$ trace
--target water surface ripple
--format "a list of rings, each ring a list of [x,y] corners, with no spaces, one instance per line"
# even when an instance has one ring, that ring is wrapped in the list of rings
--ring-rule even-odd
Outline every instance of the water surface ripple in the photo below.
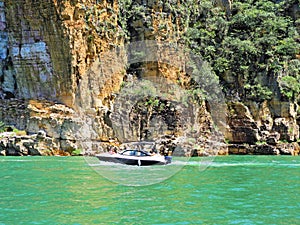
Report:
[[[0,157],[0,224],[77,224],[219,224],[300,224],[300,157],[280,156],[227,156],[225,157],[216,157],[206,170],[202,171],[196,158],[191,160],[176,174],[170,178],[154,185],[135,187],[118,185],[101,176],[80,157]]]

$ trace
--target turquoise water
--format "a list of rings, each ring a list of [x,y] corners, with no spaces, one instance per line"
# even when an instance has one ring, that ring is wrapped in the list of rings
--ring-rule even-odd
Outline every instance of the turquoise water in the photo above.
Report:
[[[225,157],[216,157],[212,163],[204,170],[200,170],[197,159],[192,159],[173,176],[168,179],[156,184],[136,187],[117,184],[99,175],[94,168],[89,166],[84,158],[76,157],[0,157],[0,224],[300,224],[300,157],[280,156],[227,156]],[[171,168],[166,165],[165,169]],[[175,161],[173,166],[177,166]]]

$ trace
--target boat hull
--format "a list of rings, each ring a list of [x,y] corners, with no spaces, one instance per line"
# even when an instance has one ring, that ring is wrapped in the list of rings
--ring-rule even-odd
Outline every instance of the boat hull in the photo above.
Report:
[[[119,162],[123,164],[132,165],[142,166],[159,165],[165,165],[166,163],[161,161],[151,160],[135,159],[125,159],[121,158],[117,160],[119,161]]]
[[[129,165],[144,166],[159,165],[163,165],[167,164],[165,160],[152,158],[154,159],[149,158],[139,157],[131,157],[126,158],[121,156],[107,155],[96,155],[97,158],[101,161],[109,162],[118,163]]]

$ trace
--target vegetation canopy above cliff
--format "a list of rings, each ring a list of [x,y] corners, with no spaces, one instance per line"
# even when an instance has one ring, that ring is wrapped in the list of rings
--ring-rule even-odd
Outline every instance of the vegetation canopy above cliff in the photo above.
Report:
[[[193,8],[194,12],[190,15],[192,19],[187,34],[187,42],[196,54],[200,54],[212,64],[214,70],[222,80],[228,94],[245,100],[247,99],[259,101],[272,98],[273,92],[277,92],[276,80],[278,81],[282,95],[291,99],[295,99],[299,94],[299,88],[296,81],[300,80],[299,70],[300,66],[299,59],[300,48],[299,25],[299,14],[293,14],[290,9],[295,6],[299,6],[299,0],[294,0],[280,1],[280,3],[275,3],[272,1],[257,1],[247,0],[245,1],[235,1],[232,9],[230,18],[226,18],[223,11],[213,8],[209,1],[202,1],[201,7],[197,9]]]
[[[300,91],[298,83],[300,79],[300,61],[300,38],[299,0],[268,1],[262,0],[256,1],[252,0],[234,1],[231,6],[231,1],[223,1],[222,5],[219,1],[199,0],[190,0],[184,1],[178,0],[156,1],[144,3],[139,1],[125,0],[119,0],[121,25],[128,35],[128,40],[132,41],[133,26],[134,22],[139,21],[150,30],[154,30],[154,26],[151,22],[151,16],[154,12],[171,16],[173,25],[176,24],[178,30],[184,30],[184,36],[177,37],[177,40],[184,39],[185,44],[191,48],[195,54],[201,55],[212,65],[213,69],[220,78],[229,98],[259,101],[268,100],[274,97],[293,100],[298,98]],[[159,26],[161,33],[172,28],[164,27],[161,22]],[[179,35],[176,31],[174,36]]]

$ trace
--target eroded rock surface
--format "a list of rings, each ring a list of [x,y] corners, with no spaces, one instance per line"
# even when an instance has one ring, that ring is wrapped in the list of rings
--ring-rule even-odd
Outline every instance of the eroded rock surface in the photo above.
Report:
[[[0,0],[0,121],[26,131],[30,136],[16,137],[6,136],[1,139],[2,154],[11,155],[29,155],[47,154],[51,155],[64,152],[68,154],[79,148],[88,148],[91,154],[105,149],[107,145],[119,145],[111,118],[115,99],[125,81],[129,83],[130,77],[155,79],[162,77],[186,90],[196,82],[190,77],[188,65],[176,65],[164,62],[139,62],[135,66],[126,65],[125,52],[112,50],[117,46],[123,46],[128,42],[153,40],[158,43],[158,49],[164,41],[180,48],[190,19],[184,8],[178,11],[172,9],[170,2],[152,1],[133,1],[129,8],[132,14],[125,22],[119,16],[124,14],[117,1],[78,0],[74,1],[43,0],[39,1],[23,0]],[[264,154],[298,154],[299,148],[297,141],[299,137],[299,112],[297,104],[280,98],[280,93],[274,93],[274,97],[270,101],[258,102],[243,102],[227,100],[228,110],[220,112],[227,115],[225,139],[230,145],[221,144],[220,154]],[[194,131],[196,143],[186,144],[184,140],[179,141],[185,150],[181,153],[192,155],[208,155],[213,142],[214,126],[209,106],[202,103],[190,114],[195,116],[198,130]],[[183,129],[171,126],[176,119],[169,109],[164,111],[147,111],[146,114],[154,114],[161,119],[165,132],[163,137],[158,137],[158,143],[165,143],[163,150],[175,148]],[[133,134],[146,132],[151,124],[150,120],[145,122],[144,130],[139,130],[138,118],[147,119],[142,110],[133,112]],[[171,54],[167,51],[158,51],[157,59],[168,58],[170,63],[182,60],[180,54]],[[232,1],[215,1],[217,6],[224,10],[230,15]],[[299,6],[291,5],[289,14],[295,18],[299,13]],[[229,75],[223,79],[238,85],[243,85]],[[36,135],[42,131],[46,133],[42,138]],[[180,9],[181,1],[173,1]],[[181,120],[180,127],[184,126]]]

